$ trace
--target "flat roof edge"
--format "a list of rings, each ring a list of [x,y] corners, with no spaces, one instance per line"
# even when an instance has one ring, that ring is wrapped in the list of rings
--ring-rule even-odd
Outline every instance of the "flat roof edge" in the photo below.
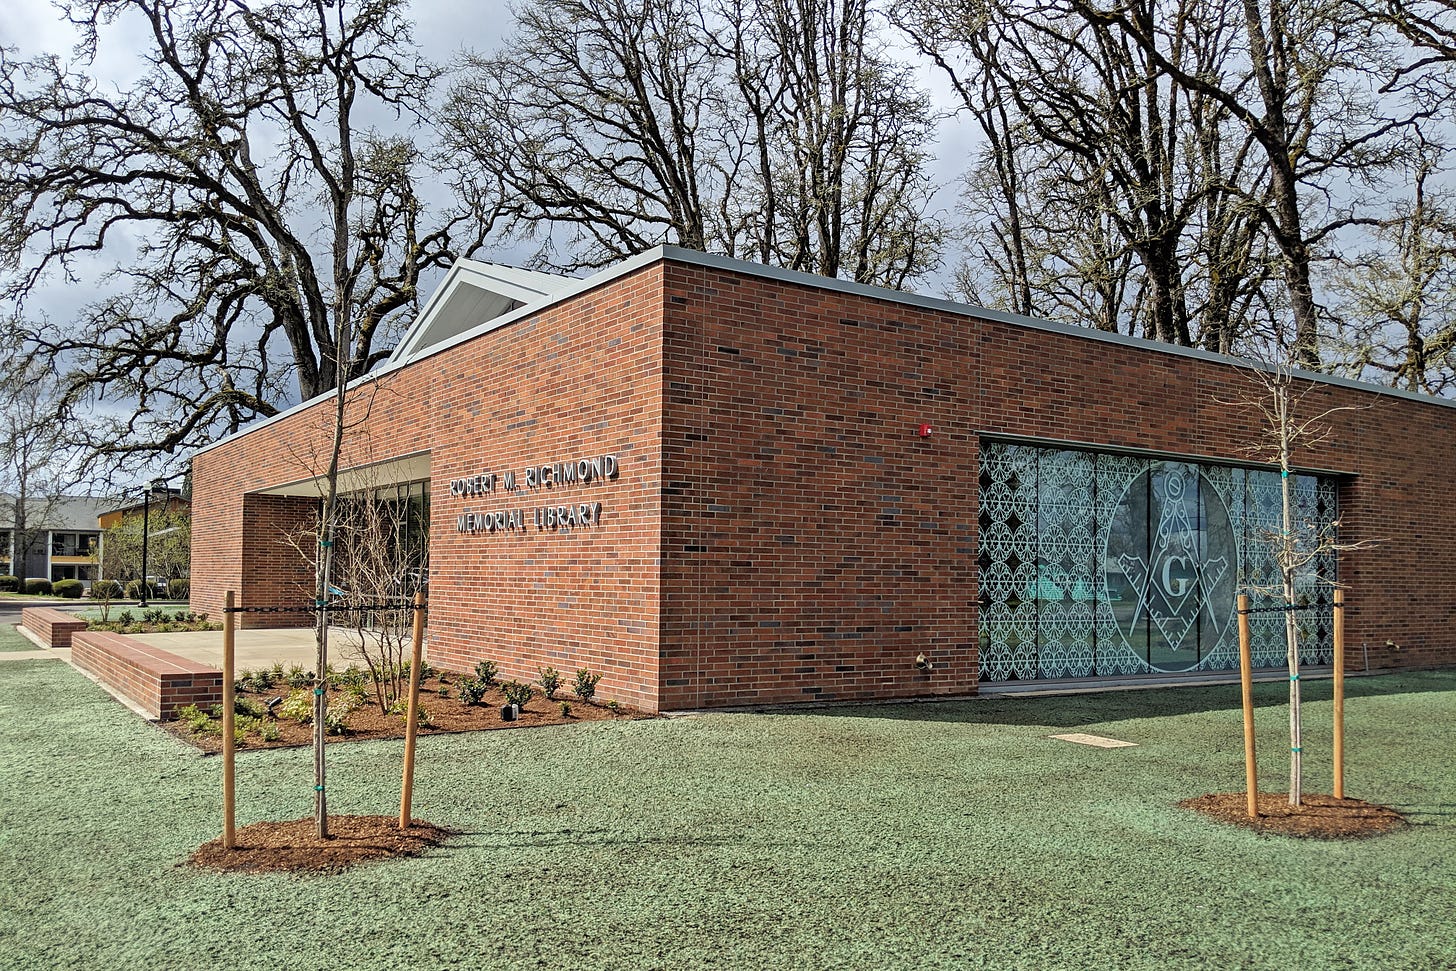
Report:
[[[867,298],[883,302],[929,310],[1178,357],[1189,358],[1236,368],[1273,371],[1273,364],[1126,335],[1117,334],[961,303],[956,301],[833,278],[662,244],[573,282],[562,289],[431,346],[419,350],[406,361],[388,361],[385,365],[349,383],[350,390],[406,367],[412,366],[478,337],[661,261],[666,261]],[[1303,381],[1355,390],[1456,410],[1456,400],[1419,393],[1350,378],[1293,368],[1292,374]],[[332,396],[332,390],[305,401],[193,451],[191,459],[286,418]]]
[[[1276,367],[1268,363],[1127,335],[1116,334],[957,302],[946,298],[923,295],[771,266],[665,245],[660,248],[665,258],[676,262],[842,293],[1042,331],[1240,368],[1272,372]],[[1374,393],[1447,408],[1456,408],[1456,399],[1444,398],[1356,379],[1295,368],[1291,373],[1301,380]]]

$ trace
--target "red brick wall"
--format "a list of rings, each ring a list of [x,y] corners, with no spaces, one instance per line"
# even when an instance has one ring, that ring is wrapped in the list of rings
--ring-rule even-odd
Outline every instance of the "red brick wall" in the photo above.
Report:
[[[1259,426],[1250,402],[1260,387],[1250,375],[1224,364],[706,268],[669,262],[666,281],[663,622],[664,707],[938,694],[975,691],[978,446],[981,433],[1020,435],[1248,461]],[[1303,399],[1305,415],[1332,409],[1329,437],[1298,458],[1301,466],[1353,473],[1342,491],[1342,540],[1376,545],[1343,555],[1341,569],[1351,607],[1346,633],[1351,665],[1372,667],[1456,662],[1456,506],[1449,491],[1449,473],[1456,461],[1456,409],[1322,385]],[[937,666],[927,675],[913,666],[922,651]],[[934,427],[929,439],[916,434],[922,422]]]
[[[964,379],[968,346],[963,327],[938,331],[925,316],[876,302],[710,270],[669,265],[666,307],[668,404],[664,435],[664,477],[672,496],[664,511],[664,708],[964,693],[975,691],[974,540],[976,470]],[[914,663],[922,652],[935,667],[924,673]],[[916,434],[926,421],[935,429],[930,439]]]
[[[1008,434],[1245,461],[1259,425],[1244,401],[1258,389],[1249,376],[1224,364],[1061,333],[691,264],[669,257],[372,383],[353,395],[346,468],[428,451],[431,480],[431,658],[457,670],[491,657],[506,676],[529,680],[544,663],[570,676],[579,665],[604,672],[601,695],[650,708],[970,693],[976,689],[976,574],[980,435]],[[1445,487],[1456,452],[1456,409],[1322,385],[1304,400],[1309,409],[1333,408],[1331,435],[1300,462],[1353,475],[1342,488],[1345,539],[1379,544],[1344,556],[1352,663],[1415,665],[1452,662],[1456,608],[1447,586],[1456,572],[1456,511]],[[216,612],[229,586],[262,601],[307,577],[269,539],[304,506],[254,493],[314,476],[323,466],[331,414],[325,403],[199,455],[194,464],[193,602]],[[452,498],[451,479],[603,454],[617,455],[621,474],[613,482],[553,490]],[[572,532],[459,533],[457,515],[534,508],[557,501],[603,502],[603,523]],[[935,667],[924,673],[913,662],[923,652]]]
[[[71,648],[73,634],[86,629],[88,625],[86,621],[54,608],[22,608],[22,625],[33,633],[52,648]]]
[[[661,366],[660,267],[652,266],[370,383],[352,395],[344,468],[429,452],[431,505],[430,659],[439,666],[466,670],[481,658],[495,659],[504,677],[531,680],[543,664],[558,668],[569,682],[578,666],[602,673],[599,696],[652,709],[657,698],[657,560],[659,551]],[[332,407],[326,401],[201,454],[194,461],[193,603],[219,612],[227,585],[253,593],[250,602],[289,597],[285,589],[306,575],[273,540],[277,523],[291,517],[287,503],[248,493],[313,477],[325,468]],[[448,483],[460,477],[604,455],[616,455],[620,474],[609,482],[470,497],[451,497]],[[602,525],[571,530],[462,534],[456,527],[458,515],[523,509],[529,518],[538,506],[602,502]]]
[[[107,689],[132,701],[153,718],[172,718],[179,708],[192,704],[204,709],[222,702],[222,672],[126,636],[102,632],[77,632],[74,639],[72,660],[77,667],[95,676]]]

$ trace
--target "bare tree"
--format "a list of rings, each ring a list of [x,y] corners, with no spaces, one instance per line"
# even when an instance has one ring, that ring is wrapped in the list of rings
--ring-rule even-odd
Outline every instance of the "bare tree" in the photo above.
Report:
[[[75,454],[68,442],[63,423],[56,413],[57,388],[54,376],[39,367],[11,360],[0,372],[0,490],[10,522],[12,553],[11,570],[22,579],[26,576],[28,559],[45,537],[46,531],[56,524],[57,509],[68,488],[75,483],[72,467]]]
[[[923,51],[932,54],[965,97],[984,96],[987,83],[994,85],[991,104],[972,103],[984,126],[998,102],[1010,102],[1036,140],[1034,153],[1059,161],[1067,179],[1107,220],[1140,262],[1141,308],[1148,337],[1187,346],[1191,341],[1183,291],[1180,240],[1202,188],[1184,184],[1190,169],[1179,160],[1185,146],[1184,91],[1165,83],[1142,50],[1099,23],[1088,22],[1067,6],[1041,5],[1037,16],[1023,16],[1022,4],[1013,1],[970,7],[972,20],[958,22],[950,32],[938,9],[929,16],[907,7],[903,22]],[[1166,42],[1189,59],[1216,57],[1222,46],[1216,36],[1207,44],[1195,44],[1181,33]],[[970,90],[949,58],[949,47],[968,53],[968,70],[983,77],[977,91]],[[1177,20],[1189,34],[1200,21],[1185,17]],[[1152,16],[1153,3],[1140,6],[1138,16]],[[1010,173],[1010,167],[1001,165],[996,174]]]
[[[1437,187],[1437,160],[1429,150],[1418,162],[1412,197],[1397,204],[1391,216],[1372,231],[1374,247],[1340,261],[1329,286],[1343,298],[1337,309],[1346,326],[1336,335],[1344,339],[1344,364],[1351,373],[1413,391],[1440,396],[1456,388],[1456,216],[1449,191]]]
[[[467,57],[444,114],[450,144],[475,166],[459,184],[461,192],[490,201],[492,217],[505,233],[540,240],[544,256],[565,232],[570,253],[554,260],[570,268],[601,266],[663,242],[894,287],[936,264],[941,228],[927,213],[932,187],[925,172],[932,121],[928,99],[877,42],[871,9],[861,0],[546,0],[517,11],[517,33],[500,54]]]
[[[703,41],[705,27],[692,0],[553,0],[516,9],[516,33],[506,48],[492,56],[470,55],[463,60],[461,77],[449,95],[443,119],[452,149],[467,154],[478,166],[469,191],[488,196],[504,231],[525,238],[560,227],[570,228],[578,266],[600,266],[665,241],[697,249],[726,247],[720,228],[709,225],[733,175],[719,166],[734,153],[733,134],[718,93],[726,81]]]
[[[405,598],[413,595],[424,575],[426,531],[420,534],[421,544],[412,549],[402,536],[409,518],[408,499],[401,501],[397,489],[382,486],[362,489],[341,497],[335,535],[338,546],[331,603],[340,609],[335,616],[347,619],[370,671],[377,705],[383,714],[404,698],[408,685],[413,612]]]
[[[751,221],[755,247],[760,260],[827,276],[898,287],[935,266],[941,242],[940,226],[925,217],[931,187],[926,175],[933,120],[927,94],[918,88],[908,68],[891,57],[878,34],[870,0],[727,0],[717,7],[715,21],[727,28],[712,35],[730,38],[713,46],[729,64],[740,99],[729,111],[745,109],[752,126],[743,135],[757,169],[747,198],[762,216]]]
[[[140,578],[141,546],[145,535],[148,547],[149,572],[158,577],[168,580],[184,576],[190,565],[191,514],[183,509],[167,508],[165,503],[150,511],[145,530],[142,514],[127,514],[120,522],[104,531],[101,542],[100,577],[120,581]]]
[[[1384,0],[1374,5],[1360,4],[1356,7],[1358,12],[1373,16],[1394,27],[1424,54],[1423,60],[1407,66],[1416,71],[1427,63],[1448,63],[1456,60],[1456,0]]]
[[[373,121],[428,122],[436,68],[416,55],[403,0],[340,0],[336,3],[254,5],[240,0],[69,0],[58,5],[82,38],[76,54],[85,66],[109,43],[108,24],[121,17],[146,25],[145,72],[131,87],[113,93],[53,55],[18,61],[13,51],[0,51],[0,259],[6,299],[21,300],[92,253],[114,262],[109,293],[74,318],[28,332],[27,352],[65,375],[62,406],[71,411],[101,397],[136,401],[124,415],[102,409],[88,422],[90,447],[117,462],[207,442],[298,397],[311,398],[370,368],[392,349],[390,339],[417,302],[421,275],[477,248],[489,227],[461,208],[432,218],[415,190],[429,160],[408,136],[381,134]],[[351,347],[336,348],[339,321],[347,321]]]
[[[1068,0],[1088,22],[1104,24],[1138,46],[1170,81],[1216,102],[1262,149],[1268,168],[1268,201],[1258,209],[1259,220],[1279,251],[1288,304],[1295,325],[1294,360],[1301,367],[1318,367],[1320,310],[1314,297],[1313,270],[1318,248],[1344,227],[1373,222],[1372,217],[1356,215],[1360,199],[1339,199],[1330,187],[1333,180],[1346,189],[1372,182],[1399,162],[1403,149],[1401,135],[1432,114],[1430,109],[1378,90],[1401,72],[1400,55],[1388,32],[1379,30],[1361,10],[1340,0],[1243,0],[1226,10],[1238,28],[1235,40],[1245,61],[1239,70],[1221,74],[1200,72],[1172,57],[1165,48],[1166,19],[1140,16],[1141,0],[1100,5],[1094,0]]]
[[[1262,592],[1274,594],[1283,613],[1289,685],[1290,764],[1288,802],[1296,807],[1302,803],[1302,697],[1300,673],[1304,630],[1299,612],[1308,607],[1304,591],[1309,583],[1320,582],[1313,569],[1320,561],[1348,551],[1372,548],[1373,541],[1345,542],[1338,536],[1339,521],[1323,525],[1299,514],[1294,495],[1296,459],[1302,452],[1316,447],[1330,436],[1329,419],[1338,412],[1353,410],[1349,405],[1316,410],[1309,397],[1319,386],[1296,375],[1295,340],[1283,335],[1281,355],[1261,368],[1247,371],[1258,390],[1247,403],[1258,419],[1259,439],[1248,450],[1279,468],[1281,480],[1279,530],[1264,538],[1273,554],[1279,571],[1279,588]]]

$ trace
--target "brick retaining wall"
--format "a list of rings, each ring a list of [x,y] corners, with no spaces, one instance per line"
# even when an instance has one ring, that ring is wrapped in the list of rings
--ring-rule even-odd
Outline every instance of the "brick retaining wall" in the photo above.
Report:
[[[132,701],[153,718],[172,718],[178,708],[193,704],[204,708],[222,702],[222,672],[129,637],[108,632],[84,631],[73,635],[72,661],[79,668],[97,677],[107,689]]]
[[[28,607],[22,609],[22,626],[33,633],[52,648],[72,648],[72,638],[75,633],[86,630],[88,623],[72,614],[54,608],[42,607]]]

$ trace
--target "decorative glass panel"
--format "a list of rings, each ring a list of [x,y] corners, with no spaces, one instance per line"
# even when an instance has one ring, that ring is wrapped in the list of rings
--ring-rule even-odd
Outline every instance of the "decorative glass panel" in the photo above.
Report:
[[[1035,602],[1039,677],[1088,677],[1094,672],[1094,574],[1096,562],[1093,540],[1093,522],[1087,514],[1093,503],[1095,457],[1087,452],[1042,450],[1039,455],[1037,505],[1037,567],[1032,598]]]
[[[1095,457],[1095,490],[1097,498],[1093,508],[1095,546],[1098,557],[1095,568],[1102,581],[1094,584],[1098,594],[1096,629],[1097,653],[1096,676],[1111,676],[1140,673],[1146,669],[1148,634],[1146,614],[1138,609],[1138,595],[1135,583],[1136,574],[1122,558],[1122,550],[1144,551],[1147,547],[1146,473],[1148,460],[1124,455],[1100,454]]]
[[[1236,593],[1246,589],[1255,607],[1279,604],[1279,568],[1274,555],[1283,505],[1278,472],[983,441],[980,482],[980,635],[982,680],[1065,678],[1232,669],[1238,667]],[[1312,559],[1296,584],[1297,597],[1312,609],[1299,611],[1304,663],[1329,664],[1331,629],[1330,587],[1336,570],[1332,553]],[[1306,550],[1332,529],[1336,512],[1334,482],[1298,475],[1291,480],[1295,514]],[[1284,663],[1284,615],[1271,610],[1250,617],[1255,665],[1276,666]]]

